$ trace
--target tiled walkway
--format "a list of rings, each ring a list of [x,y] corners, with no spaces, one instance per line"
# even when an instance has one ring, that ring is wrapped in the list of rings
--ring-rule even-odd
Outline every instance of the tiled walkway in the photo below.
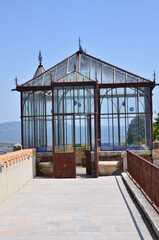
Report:
[[[89,178],[65,179],[42,179],[36,178],[31,181],[15,194],[0,206],[0,240],[10,239],[19,240],[19,239],[26,240],[42,240],[40,239],[47,240],[47,239],[62,240],[68,239],[75,240],[91,240],[98,239],[102,240],[109,239],[135,240],[140,239],[156,239],[148,225],[145,221],[144,217],[141,215],[131,199],[126,189],[120,176],[113,176],[109,177],[101,177],[97,179]]]

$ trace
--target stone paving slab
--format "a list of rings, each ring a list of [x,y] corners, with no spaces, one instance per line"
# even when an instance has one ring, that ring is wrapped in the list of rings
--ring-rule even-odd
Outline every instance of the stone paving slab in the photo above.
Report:
[[[157,239],[153,231],[144,217],[132,200],[128,193],[122,180],[121,176],[110,176],[108,177],[101,177],[97,179],[90,178],[64,179],[44,179],[36,178],[32,180],[16,193],[2,204],[0,206],[0,240],[14,240],[45,240],[49,239],[62,240],[68,239],[69,240],[94,240],[100,239],[104,240],[111,239],[135,240],[140,239]]]

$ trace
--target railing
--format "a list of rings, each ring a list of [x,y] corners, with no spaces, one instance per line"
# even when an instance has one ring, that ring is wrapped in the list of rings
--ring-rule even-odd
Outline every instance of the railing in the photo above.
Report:
[[[152,164],[140,156],[137,155],[131,151],[128,151],[127,149],[127,171],[141,188],[153,204],[159,209],[159,167],[156,166]]]

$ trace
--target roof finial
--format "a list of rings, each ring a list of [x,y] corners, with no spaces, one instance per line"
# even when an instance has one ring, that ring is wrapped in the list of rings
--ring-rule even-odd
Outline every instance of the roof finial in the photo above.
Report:
[[[154,83],[156,80],[156,74],[154,70]]]
[[[83,52],[83,51],[81,44],[81,40],[79,36],[79,51]]]
[[[79,52],[81,49],[81,41],[79,36]]]
[[[18,82],[17,76],[16,75],[15,80],[15,84],[17,88]]]
[[[42,59],[41,50],[39,50],[39,54],[38,58],[39,62],[39,66],[43,65],[42,64]]]

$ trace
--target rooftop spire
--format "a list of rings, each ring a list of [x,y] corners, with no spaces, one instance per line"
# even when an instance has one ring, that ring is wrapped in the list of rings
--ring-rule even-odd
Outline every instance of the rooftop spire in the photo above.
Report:
[[[81,45],[81,40],[79,36],[79,51],[83,52],[83,49]]]
[[[154,83],[156,80],[156,74],[154,70]]]
[[[43,65],[42,64],[42,59],[41,50],[39,50],[39,54],[38,58],[39,62],[39,66]]]
[[[39,57],[38,55],[39,64],[37,69],[33,77],[34,78],[42,74],[45,70],[42,64],[42,59],[41,50],[39,50]]]
[[[17,88],[18,82],[17,76],[16,75],[15,80],[15,84]]]

